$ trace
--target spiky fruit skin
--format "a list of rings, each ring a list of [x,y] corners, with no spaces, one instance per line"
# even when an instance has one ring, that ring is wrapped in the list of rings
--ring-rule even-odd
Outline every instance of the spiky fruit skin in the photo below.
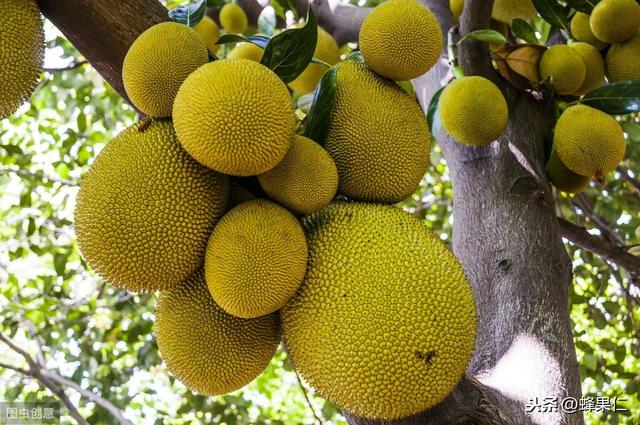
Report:
[[[271,70],[251,60],[234,58],[215,61],[204,65],[189,76],[181,87],[175,100],[173,112],[174,124],[179,140],[188,152],[200,163],[222,173],[238,176],[258,175],[269,170],[279,163],[287,152],[294,134],[295,116],[287,87]]]
[[[582,176],[599,177],[615,169],[624,157],[626,146],[623,130],[615,119],[603,112],[584,105],[574,105],[563,112],[555,127],[554,145],[560,159],[571,171]]]
[[[564,165],[555,151],[553,151],[546,165],[546,172],[551,183],[558,189],[566,193],[575,194],[584,191],[589,185],[590,177],[580,175],[573,172]]]
[[[306,69],[293,81],[289,83],[289,87],[301,94],[305,94],[313,91],[327,68],[323,65],[313,63],[308,65]],[[314,53],[314,57],[328,63],[330,65],[336,64],[340,59],[339,48],[335,40],[330,34],[320,27],[318,27],[318,37],[316,47]]]
[[[174,288],[159,293],[155,322],[157,342],[160,354],[170,371],[186,386],[193,391],[209,396],[219,395],[238,390],[252,381],[263,371],[275,353],[280,341],[281,332],[277,315],[273,314],[254,319],[241,319],[224,312],[214,301],[209,294],[202,269],[199,269],[182,284]]]
[[[338,174],[336,166],[331,157],[320,145],[308,138],[296,135],[289,150],[282,161],[274,168],[258,177],[260,183],[265,192],[273,199],[293,211],[300,214],[309,214],[329,204],[336,194],[338,186]]]
[[[527,20],[531,19],[536,16],[537,12],[533,4],[532,0],[495,0],[494,3],[492,13],[492,18],[506,23],[511,24],[512,20],[516,18]]]
[[[246,14],[240,6],[234,3],[227,3],[220,9],[219,19],[222,26],[229,33],[241,34],[247,29],[248,23],[248,19]]]
[[[601,0],[594,8],[590,16],[590,26],[594,35],[600,40],[611,43],[616,43],[626,41],[636,34],[640,25],[640,5],[634,0]]]
[[[286,346],[295,367],[312,387],[339,407],[356,415],[369,418],[391,420],[423,411],[438,403],[452,391],[464,373],[474,348],[476,327],[474,298],[461,266],[439,238],[418,219],[393,206],[337,202],[304,219],[309,246],[309,265],[303,285],[281,313]]]
[[[305,235],[298,221],[288,210],[271,201],[261,199],[257,199],[240,204],[228,212],[217,224],[208,243],[205,264],[205,275],[209,291],[218,305],[228,313],[241,318],[253,318],[267,315],[283,307],[299,287],[304,277],[307,263],[307,248]]]
[[[386,78],[394,80],[408,80],[419,76],[427,72],[438,60],[442,47],[442,34],[437,21],[429,9],[414,0],[389,0],[374,8],[364,20],[359,33],[359,45],[366,64],[378,74]]]
[[[482,77],[471,76],[458,79],[449,84],[442,93],[439,104],[440,116],[443,127],[453,138],[466,145],[475,147],[484,146],[497,139],[505,130],[508,120],[508,105],[500,90],[490,81]]]
[[[2,66],[0,73],[0,119],[10,116],[25,102],[29,99],[36,87],[42,69],[44,57],[44,33],[42,19],[36,2],[32,0],[0,0],[0,62]]]
[[[132,125],[108,143],[101,152],[82,181],[75,209],[75,228],[80,249],[88,264],[112,285],[129,291],[144,292],[167,289],[184,281],[203,262],[208,238],[215,224],[225,211],[228,195],[228,178],[203,167],[190,157],[178,142],[170,122],[153,122],[145,131],[139,131],[139,124]]]
[[[458,22],[462,14],[464,6],[464,0],[450,0],[449,2],[450,10],[455,21]]]
[[[575,42],[569,46],[576,51],[583,61],[585,65],[585,77],[582,85],[573,94],[580,96],[585,94],[602,86],[605,82],[605,65],[603,57],[597,49],[590,44],[582,42]]]
[[[220,31],[215,21],[208,16],[204,16],[202,20],[197,24],[193,28],[204,40],[208,50],[212,54],[216,54],[220,47],[220,46],[216,44],[217,41],[220,36]]]
[[[139,36],[130,47],[124,59],[122,74],[125,90],[130,99],[137,108],[147,115],[155,117],[167,117],[171,116],[173,102],[181,85],[190,74],[208,61],[208,51],[204,40],[195,30],[177,22],[164,22],[150,27]]]
[[[236,45],[227,56],[227,58],[241,58],[251,60],[257,62],[261,61],[264,53],[264,49],[252,43],[247,42],[243,42]]]
[[[640,80],[640,32],[626,42],[613,44],[609,50],[606,57],[606,66],[607,76],[610,82],[614,82],[630,80]]]
[[[567,45],[554,45],[545,51],[541,58],[539,65],[539,71],[542,79],[550,78],[551,85],[555,93],[562,95],[567,95],[576,92],[581,86],[585,80],[586,72],[585,64],[578,52]]]
[[[581,12],[577,12],[571,21],[571,32],[574,38],[578,41],[587,43],[593,45],[596,49],[601,50],[608,46],[609,44],[598,39],[591,30],[590,23],[590,15]]]
[[[339,177],[338,193],[355,200],[386,203],[396,203],[411,195],[420,183],[428,165],[431,145],[431,137],[425,117],[415,100],[394,82],[379,77],[364,64],[353,60],[346,60],[337,65],[336,96],[331,115],[327,137],[323,146],[335,162]]]

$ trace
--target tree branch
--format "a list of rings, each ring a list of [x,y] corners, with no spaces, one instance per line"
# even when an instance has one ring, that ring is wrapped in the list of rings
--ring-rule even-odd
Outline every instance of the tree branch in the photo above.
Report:
[[[43,68],[43,72],[50,73],[55,73],[67,71],[75,69],[88,63],[85,59],[80,61],[72,62],[72,63],[64,67],[56,68]]]
[[[465,71],[466,75],[477,75],[494,80],[497,80],[497,75],[493,68],[489,51],[488,44],[481,42],[467,39],[458,46],[458,58],[460,63]],[[493,0],[466,0],[460,21],[460,37],[476,30],[490,28],[490,23],[493,4]]]
[[[31,177],[40,180],[45,181],[49,181],[61,184],[65,186],[75,187],[79,185],[78,182],[54,176],[45,175],[45,174],[37,172],[31,172],[31,171],[19,168],[0,167],[0,174],[9,174],[9,173],[24,177]]]
[[[630,184],[634,190],[636,194],[640,195],[640,180],[637,179],[631,176],[630,170],[626,167],[620,166],[616,170],[621,174],[622,178]]]
[[[582,211],[598,228],[606,239],[619,247],[624,247],[626,244],[624,240],[605,218],[597,214],[594,207],[593,202],[585,192],[577,194],[571,202]]]
[[[360,27],[364,19],[370,12],[373,9],[369,7],[360,7],[351,5],[338,0],[311,0],[310,4],[315,14],[318,24],[331,34],[335,38],[338,45],[341,46],[348,42],[354,42],[358,40],[359,32]],[[306,15],[310,3],[306,0],[296,0],[297,7],[301,16]]]

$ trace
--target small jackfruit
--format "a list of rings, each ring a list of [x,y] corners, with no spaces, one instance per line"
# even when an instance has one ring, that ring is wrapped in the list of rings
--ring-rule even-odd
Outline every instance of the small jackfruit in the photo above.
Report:
[[[225,214],[215,227],[208,243],[205,264],[205,275],[208,288],[213,298],[220,307],[228,313],[241,318],[253,318],[269,314],[283,307],[299,287],[304,277],[307,263],[307,246],[304,233],[296,218],[284,208],[270,201],[257,199],[238,205]]]
[[[162,22],[151,27],[142,33],[130,47],[124,59],[122,74],[123,81],[126,92],[133,104],[141,111],[147,115],[155,117],[167,117],[171,116],[173,102],[182,83],[191,73],[208,61],[208,50],[204,40],[195,30],[177,22]]]
[[[511,24],[512,20],[517,18],[527,20],[534,18],[537,14],[537,11],[532,1],[533,0],[495,0],[494,3],[492,13],[492,18],[506,23]]]
[[[508,120],[508,105],[499,88],[492,82],[482,77],[476,76],[471,76],[458,79],[449,84],[442,93],[439,104],[440,118],[444,129],[455,139],[466,145],[479,147],[486,145],[497,139],[505,130]]]
[[[395,207],[370,204],[335,202],[303,220],[309,246],[309,263],[305,279],[299,290],[281,312],[284,340],[295,367],[310,385],[340,408],[362,417],[390,420],[414,414],[434,406],[448,395],[460,380],[469,362],[475,343],[476,319],[474,298],[461,266],[441,240],[418,219]]]
[[[354,60],[347,60],[337,64],[336,95],[331,114],[327,137],[323,146],[332,157],[337,167],[339,178],[338,192],[352,199],[373,202],[396,203],[411,195],[420,183],[429,162],[431,138],[425,117],[416,101],[394,82],[380,77],[369,69],[365,64]]]
[[[440,56],[443,40],[441,30],[437,21],[430,10],[415,0],[387,0],[376,7],[367,15],[362,24],[359,35],[359,45],[366,64],[379,75],[394,80],[408,80],[419,76],[427,72],[437,61]]]
[[[289,83],[289,87],[301,94],[305,94],[313,91],[324,73],[327,69],[325,65],[310,63],[307,67],[295,80]],[[321,60],[331,65],[336,64],[340,59],[340,55],[339,48],[335,40],[330,34],[320,27],[318,27],[318,34],[317,42],[313,57]]]
[[[626,41],[636,34],[640,25],[640,5],[634,0],[601,0],[594,8],[590,16],[590,26],[593,33],[600,40],[611,43]]]
[[[609,82],[614,82],[630,80],[640,80],[640,31],[635,36],[625,42],[613,44],[609,50],[606,57],[606,69]]]
[[[218,39],[220,36],[220,31],[215,21],[208,16],[204,16],[202,20],[197,24],[193,28],[204,40],[208,50],[211,54],[215,54],[219,50],[220,46],[216,44]]]
[[[258,176],[259,181],[262,187],[269,196],[289,209],[300,214],[309,214],[329,204],[336,194],[338,185],[338,175],[336,166],[331,157],[322,147],[312,140],[305,137],[296,135],[289,150],[282,161],[275,167],[269,171]]]
[[[229,33],[241,34],[248,28],[248,18],[242,7],[234,3],[227,3],[220,9],[219,19],[223,28]]]
[[[581,12],[577,12],[571,21],[571,33],[575,40],[593,45],[596,49],[601,50],[608,46],[609,44],[598,39],[591,30],[590,23],[590,15]]]
[[[624,156],[626,147],[625,137],[622,129],[618,122],[612,117],[603,112],[585,105],[575,105],[566,109],[559,119],[555,128],[554,145],[560,159],[571,171],[582,176],[594,177],[600,177],[616,168]]]
[[[175,99],[173,113],[174,124],[179,140],[188,152],[203,165],[223,173],[238,176],[258,175],[269,170],[279,163],[287,152],[294,134],[296,119],[288,89],[275,73],[262,65],[251,60],[234,58],[214,61],[201,67],[190,75],[181,87]]]
[[[202,269],[199,269],[182,284],[160,293],[156,309],[155,327],[159,353],[170,371],[186,386],[193,391],[210,396],[220,395],[240,389],[256,378],[266,367],[275,353],[279,344],[281,332],[277,315],[273,314],[255,319],[241,319],[224,312],[213,300],[207,289]]]
[[[573,94],[580,96],[590,92],[602,86],[605,82],[605,64],[601,54],[595,47],[590,44],[582,42],[575,42],[569,46],[576,51],[584,62],[586,71],[584,80],[581,86]]]
[[[586,72],[585,64],[578,52],[567,45],[554,45],[545,51],[541,58],[539,65],[539,72],[542,79],[550,78],[551,85],[554,92],[563,95],[571,94],[577,91],[581,86],[585,80]]]
[[[459,21],[460,18],[462,14],[464,6],[464,0],[450,0],[449,2],[450,10],[451,12],[455,22]]]
[[[2,67],[0,71],[0,119],[10,116],[25,102],[29,99],[35,89],[42,70],[44,55],[44,36],[43,23],[37,3],[32,0],[0,0],[0,63]]]
[[[146,292],[165,289],[183,282],[203,262],[208,238],[215,224],[225,210],[228,194],[228,178],[200,165],[187,154],[178,141],[170,122],[153,122],[145,131],[139,131],[139,124],[131,126],[108,143],[100,153],[82,181],[75,209],[75,228],[80,250],[90,266],[111,284],[125,290]]]
[[[227,58],[240,58],[252,60],[259,63],[262,59],[264,53],[264,49],[252,43],[248,42],[243,42],[237,44],[231,51],[227,56]]]
[[[584,191],[589,185],[591,178],[574,173],[564,165],[557,154],[554,149],[546,165],[545,169],[551,183],[558,189],[566,193],[573,194]]]

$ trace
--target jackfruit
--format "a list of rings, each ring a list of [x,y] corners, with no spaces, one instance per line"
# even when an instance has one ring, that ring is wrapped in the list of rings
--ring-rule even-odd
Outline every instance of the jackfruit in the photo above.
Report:
[[[208,16],[204,16],[202,20],[197,24],[193,28],[204,40],[208,50],[212,54],[216,54],[220,47],[220,46],[216,44],[220,36],[220,31],[215,21]]]
[[[270,201],[258,199],[246,202],[237,206],[224,215],[214,229],[208,243],[205,264],[205,276],[209,291],[218,305],[228,313],[241,318],[253,318],[269,314],[283,307],[299,287],[304,277],[307,263],[307,246],[304,233],[296,218],[284,208]]]
[[[590,16],[590,26],[593,33],[600,40],[611,43],[626,41],[636,34],[640,25],[640,5],[634,0],[601,0],[594,8]]]
[[[248,28],[248,19],[246,14],[242,8],[238,4],[232,3],[227,3],[220,9],[219,18],[220,22],[223,28],[229,33],[241,34]]]
[[[554,149],[546,165],[545,169],[550,181],[557,189],[570,194],[578,193],[584,191],[589,185],[591,178],[577,174],[568,169],[562,162]]]
[[[258,177],[261,186],[269,196],[289,209],[300,214],[309,214],[329,204],[337,192],[338,182],[338,175],[336,166],[331,157],[323,148],[312,140],[305,137],[296,135],[289,150],[282,161],[274,168]]]
[[[182,383],[193,391],[210,396],[220,395],[237,390],[248,384],[264,370],[275,353],[279,344],[281,332],[277,315],[273,314],[255,319],[241,319],[224,312],[213,300],[207,289],[202,269],[199,269],[182,284],[160,293],[157,304],[155,321],[157,342],[160,354],[169,369]]]
[[[566,109],[559,119],[555,128],[554,145],[560,159],[570,170],[579,175],[598,178],[615,169],[624,157],[626,146],[623,130],[615,119],[603,112],[585,105],[575,105]]]
[[[446,87],[441,96],[439,105],[440,117],[443,127],[453,138],[466,145],[479,147],[486,145],[497,139],[505,130],[508,120],[508,105],[499,88],[492,82],[482,77],[476,76],[470,76],[455,80]]]
[[[146,292],[165,289],[183,282],[204,260],[207,242],[214,225],[224,212],[228,195],[228,179],[200,165],[189,156],[180,145],[170,122],[160,121],[152,123],[145,131],[139,131],[139,123],[129,127],[106,145],[90,168],[81,185],[75,209],[75,229],[81,252],[91,267],[111,284],[125,290]]]
[[[346,60],[337,65],[336,96],[330,119],[327,137],[323,146],[335,161],[339,177],[339,193],[356,200],[387,203],[396,203],[411,195],[420,183],[429,162],[431,138],[425,117],[416,101],[398,85],[375,74],[363,63],[352,60]]]
[[[257,62],[261,61],[264,53],[264,49],[252,43],[247,42],[243,42],[236,45],[227,56],[227,58],[242,58],[251,60]]]
[[[553,91],[561,95],[567,95],[576,92],[581,86],[585,80],[586,72],[585,64],[581,57],[576,50],[566,45],[554,45],[545,51],[541,58],[539,65],[540,76],[544,79],[549,78]]]
[[[359,45],[366,64],[374,71],[383,77],[395,80],[408,80],[419,76],[427,72],[437,61],[440,56],[443,39],[441,30],[437,21],[429,9],[414,0],[387,0],[376,7],[367,15],[362,24],[359,35]]]
[[[36,2],[32,0],[0,0],[0,62],[2,66],[0,73],[0,119],[10,116],[25,102],[29,99],[35,89],[42,70],[44,55],[44,37],[43,22]]]
[[[580,42],[576,42],[569,45],[579,54],[585,65],[585,78],[580,88],[573,93],[574,94],[580,96],[590,92],[602,86],[605,82],[605,64],[601,54],[595,47],[587,43]]]
[[[606,57],[606,71],[609,82],[614,82],[630,80],[640,80],[640,32],[626,42],[613,44],[609,50]]]
[[[451,12],[455,22],[458,22],[462,14],[464,6],[464,0],[450,0],[449,3]]]
[[[506,23],[511,24],[512,20],[517,18],[525,20],[529,20],[533,18],[537,15],[537,11],[532,1],[533,0],[495,0],[494,3],[492,13],[492,18]]]
[[[467,367],[475,344],[476,319],[474,298],[460,264],[439,238],[418,219],[395,207],[369,204],[335,202],[303,220],[309,247],[309,264],[303,285],[281,312],[285,344],[295,367],[309,384],[321,395],[347,411],[368,418],[390,420],[417,413],[437,404],[453,390]]]
[[[577,12],[571,21],[571,33],[575,40],[588,43],[594,46],[596,49],[601,50],[608,46],[609,44],[598,39],[591,30],[590,23],[590,15],[581,12]]]
[[[123,81],[126,92],[130,99],[137,108],[145,114],[154,117],[170,117],[173,103],[179,88],[188,75],[208,61],[208,51],[204,40],[195,30],[177,22],[162,22],[151,27],[142,33],[130,47],[124,59],[122,74]]]
[[[275,73],[262,65],[251,60],[233,58],[214,61],[203,66],[191,74],[181,87],[175,100],[173,112],[174,124],[179,140],[188,152],[200,163],[222,173],[239,176],[258,175],[276,166],[284,157],[293,139],[296,120],[288,89]]]
[[[327,69],[325,65],[310,63],[307,67],[295,80],[289,83],[289,87],[301,94],[305,94],[313,91],[324,73]],[[328,63],[330,65],[336,64],[340,59],[340,55],[339,48],[335,40],[330,34],[320,27],[318,27],[318,36],[316,46],[313,57]]]

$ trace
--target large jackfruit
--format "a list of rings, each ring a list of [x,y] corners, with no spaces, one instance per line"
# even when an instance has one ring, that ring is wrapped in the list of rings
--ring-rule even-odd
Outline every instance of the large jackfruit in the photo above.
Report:
[[[554,45],[545,51],[541,58],[539,65],[540,76],[544,79],[549,78],[554,92],[563,95],[571,94],[577,91],[582,85],[585,79],[586,73],[586,66],[579,53],[574,49],[566,45]]]
[[[455,80],[446,87],[441,96],[439,106],[440,116],[443,127],[453,138],[469,146],[484,146],[496,139],[504,132],[508,121],[508,106],[506,100],[497,86],[489,80],[478,76],[470,76]]]
[[[283,159],[278,165],[268,172],[257,177],[262,187],[269,196],[289,209],[301,214],[309,214],[329,204],[336,194],[338,183],[338,175],[336,166],[331,157],[322,147],[312,140],[305,137],[296,135],[291,147]]]
[[[252,60],[259,63],[262,59],[264,53],[264,49],[252,43],[248,42],[243,42],[237,44],[231,51],[227,56],[227,58],[240,58]]]
[[[291,297],[299,287],[305,274],[307,261],[307,247],[304,233],[296,218],[284,208],[270,201],[264,200],[253,200],[238,205],[223,216],[214,229],[207,247],[205,270],[206,281],[210,292],[217,304],[225,311],[238,317],[251,318],[262,316],[280,309]]]
[[[228,178],[200,165],[188,155],[179,143],[170,122],[153,122],[145,131],[139,131],[137,124],[125,130],[106,145],[90,168],[81,185],[75,209],[75,227],[80,250],[90,266],[110,283],[121,289],[146,292],[165,289],[183,282],[203,262],[208,238],[216,222],[223,215],[228,195]]]
[[[604,60],[600,52],[595,47],[590,44],[582,42],[575,42],[569,46],[576,51],[583,61],[585,65],[585,78],[581,86],[573,94],[580,96],[590,92],[604,85],[605,81],[605,65]]]
[[[557,189],[570,194],[578,193],[584,191],[589,185],[591,178],[574,173],[564,165],[557,154],[554,149],[546,165],[545,169],[550,181]]]
[[[495,0],[493,5],[492,16],[495,19],[506,23],[511,24],[512,20],[517,18],[527,20],[531,19],[536,16],[537,12],[532,0]]]
[[[10,116],[25,102],[29,99],[36,87],[42,68],[44,57],[44,33],[42,19],[36,2],[32,0],[0,0],[0,63],[2,68],[0,72],[0,119]]]
[[[591,30],[590,23],[590,15],[581,12],[577,12],[571,21],[571,33],[575,40],[593,45],[596,49],[601,50],[608,46],[609,44],[598,39]]]
[[[279,344],[281,332],[277,315],[273,314],[255,319],[241,319],[224,312],[213,300],[207,289],[202,269],[199,269],[182,284],[160,293],[156,310],[155,322],[158,348],[161,356],[169,369],[182,383],[193,391],[209,396],[220,395],[240,389],[258,376],[268,364],[275,353]]]
[[[335,40],[330,34],[320,27],[318,27],[317,42],[313,57],[321,60],[331,65],[336,64],[340,59],[340,55],[339,48]],[[289,83],[289,86],[298,93],[305,94],[313,91],[324,73],[327,69],[325,65],[311,63],[305,69],[295,80]]]
[[[555,128],[554,145],[560,159],[570,170],[579,175],[593,177],[601,177],[606,173],[614,170],[623,158],[625,153],[626,145],[623,131],[618,122],[612,117],[603,112],[585,105],[574,105],[565,110],[558,121]]]
[[[379,77],[364,64],[353,60],[346,60],[337,65],[337,84],[336,97],[331,116],[327,138],[324,145],[336,164],[339,176],[339,193],[357,200],[388,203],[399,202],[412,194],[422,179],[429,161],[431,138],[425,117],[416,101],[394,82]]]
[[[363,417],[389,420],[417,413],[435,405],[450,393],[463,375],[474,348],[476,325],[474,298],[461,266],[439,238],[418,219],[393,206],[337,202],[304,219],[309,245],[309,263],[306,277],[300,289],[281,313],[286,346],[295,367],[312,387],[342,409]]]
[[[215,21],[208,16],[204,16],[202,20],[197,24],[193,28],[204,40],[208,50],[212,54],[216,54],[220,47],[221,46],[216,44],[220,36],[220,31]]]
[[[173,112],[174,124],[179,140],[188,152],[200,163],[222,173],[238,176],[258,175],[271,169],[281,161],[289,148],[293,137],[296,120],[288,89],[275,73],[262,65],[251,60],[234,58],[214,61],[203,66],[191,74],[181,87],[175,100]]]
[[[234,3],[227,3],[221,8],[219,16],[220,22],[222,26],[227,32],[239,34],[243,33],[248,28],[248,18],[242,7]]]
[[[414,0],[387,0],[376,7],[367,15],[362,24],[359,35],[359,45],[363,56],[368,66],[381,76],[394,80],[408,80],[419,76],[427,72],[438,60],[442,47],[442,33],[437,21],[429,9]]]
[[[195,30],[177,22],[164,22],[153,26],[142,33],[130,47],[124,59],[122,74],[123,81],[126,92],[133,104],[141,111],[149,116],[160,117],[170,117],[173,103],[179,88],[188,75],[208,61],[208,50],[204,40]]]
[[[600,40],[611,43],[625,41],[634,36],[637,32],[640,25],[640,5],[634,0],[601,0],[594,8],[590,16],[590,26],[593,33]]]
[[[613,44],[609,50],[606,57],[606,68],[607,76],[610,82],[614,82],[630,80],[640,80],[640,31],[635,36],[625,42]]]

